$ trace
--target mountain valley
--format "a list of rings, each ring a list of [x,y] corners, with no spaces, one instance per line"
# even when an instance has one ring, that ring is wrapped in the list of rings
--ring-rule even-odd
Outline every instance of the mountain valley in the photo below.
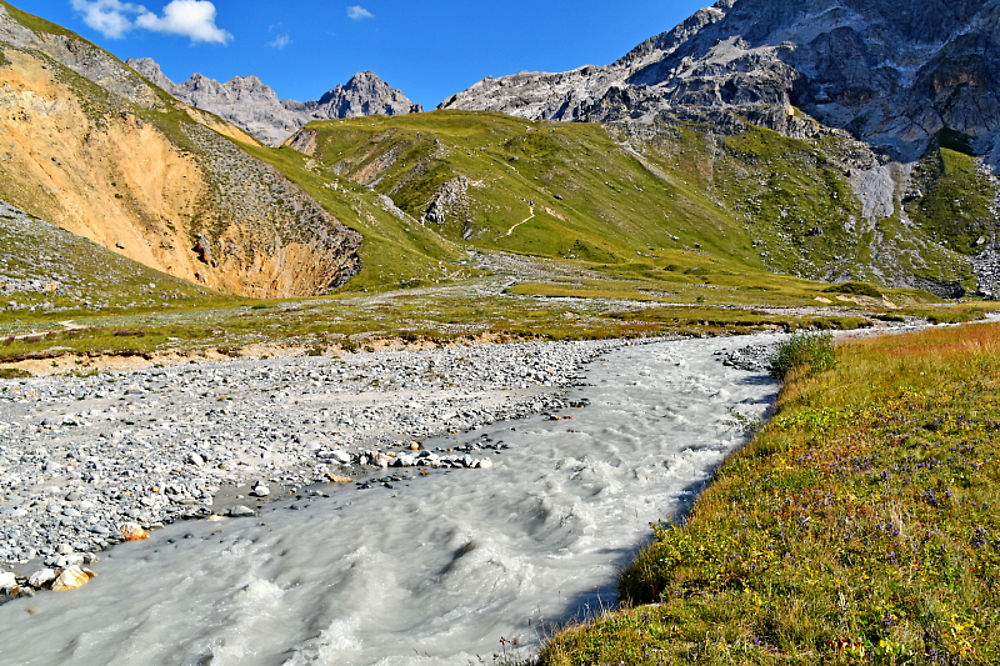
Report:
[[[124,60],[72,31],[0,0],[0,626],[0,663],[496,664],[993,664],[1000,658],[998,475],[1000,414],[1000,1],[721,0],[607,65],[485,78],[429,111],[368,69],[386,52],[440,56],[440,67],[480,63],[442,36],[467,15],[438,5],[418,8],[433,36],[405,11],[406,44],[384,8],[314,6],[305,20],[326,51],[308,60],[300,6],[288,31],[246,3],[236,15],[208,0],[163,0],[155,9],[116,0],[65,0],[63,9],[88,29],[158,57]],[[361,71],[311,102],[279,98],[304,67],[329,66],[360,34],[371,44],[344,61]],[[246,71],[243,57],[266,44],[272,83]],[[178,61],[189,71],[244,73],[223,82],[199,74],[175,84]],[[475,25],[476,40],[495,29],[510,50],[518,39],[484,19]]]

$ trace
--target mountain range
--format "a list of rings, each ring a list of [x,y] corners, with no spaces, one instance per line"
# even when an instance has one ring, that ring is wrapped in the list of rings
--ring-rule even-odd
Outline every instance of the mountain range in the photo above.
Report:
[[[329,90],[317,100],[303,102],[279,99],[275,91],[255,76],[243,76],[235,77],[224,83],[196,74],[183,83],[177,84],[166,77],[157,63],[149,58],[126,60],[128,65],[160,88],[188,104],[213,113],[241,127],[268,145],[278,145],[300,128],[312,121],[358,117],[378,114],[393,115],[423,112],[422,107],[408,99],[402,91],[392,88],[371,71],[358,72],[346,83]]]
[[[925,1],[807,0],[790,4],[768,0],[723,0],[700,11],[679,26],[647,40],[606,68],[589,66],[563,73],[527,73],[485,80],[443,102],[441,109],[491,109],[527,118],[590,121],[654,118],[668,113],[686,117],[705,109],[772,109],[778,113],[800,109],[826,126],[843,129],[905,162],[919,159],[933,139],[943,132],[966,138],[972,151],[996,164],[1000,158],[1000,98],[995,84],[1000,80],[1000,4],[992,0]]]
[[[776,0],[724,0],[640,45],[611,65],[485,79],[428,113],[368,71],[311,102],[284,100],[254,75],[218,82],[200,75],[175,85],[150,58],[123,62],[79,36],[0,1],[0,129],[8,139],[0,154],[0,200],[151,268],[211,289],[244,295],[283,297],[436,282],[472,252],[503,252],[546,258],[573,272],[638,276],[657,284],[699,281],[707,290],[783,275],[794,280],[863,280],[886,286],[923,289],[945,297],[1000,295],[1000,189],[996,175],[1000,141],[997,58],[1000,0],[920,3],[809,0],[789,6]]]

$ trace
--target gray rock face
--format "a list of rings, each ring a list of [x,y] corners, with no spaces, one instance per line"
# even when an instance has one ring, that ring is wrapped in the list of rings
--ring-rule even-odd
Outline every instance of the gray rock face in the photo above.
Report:
[[[19,23],[4,7],[0,5],[0,41],[22,49],[40,51],[97,85],[138,105],[148,108],[156,108],[159,102],[153,89],[132,71],[111,55],[90,43],[73,35],[34,31]]]
[[[486,79],[445,101],[440,108],[501,111],[526,118],[597,121],[655,117],[659,113],[705,108],[775,107],[790,111],[797,106],[830,127],[848,129],[872,145],[884,146],[905,162],[918,158],[937,134],[948,129],[970,137],[974,151],[1000,163],[1000,100],[996,93],[1000,72],[1000,2],[994,0],[925,1],[806,0],[792,4],[770,0],[720,0],[715,6],[700,11],[673,30],[649,39],[618,61],[605,67],[589,66],[563,73],[528,73]]]
[[[236,77],[224,83],[196,74],[178,85],[165,76],[157,63],[150,58],[128,59],[127,64],[151,82],[188,104],[218,115],[232,122],[266,143],[277,146],[303,126],[315,120],[358,117],[378,114],[395,115],[422,112],[422,107],[409,100],[404,93],[391,87],[372,72],[367,71],[356,74],[344,85],[340,85],[324,94],[319,100],[304,102],[279,99],[275,91],[255,76]]]

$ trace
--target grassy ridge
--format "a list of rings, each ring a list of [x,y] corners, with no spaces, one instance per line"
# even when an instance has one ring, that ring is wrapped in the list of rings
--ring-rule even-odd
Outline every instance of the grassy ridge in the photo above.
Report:
[[[987,178],[979,170],[975,157],[942,147],[938,152],[925,158],[919,166],[925,173],[917,179],[925,181],[926,193],[908,205],[913,220],[957,252],[973,255],[980,252],[979,240],[991,240],[996,232],[995,217],[992,212],[993,202],[993,193]]]
[[[719,285],[743,292],[750,286],[771,288],[785,295],[800,293],[809,280],[904,280],[974,290],[976,286],[967,258],[942,230],[970,216],[969,234],[992,234],[980,211],[990,188],[976,176],[973,159],[944,151],[944,163],[926,200],[912,210],[916,224],[903,229],[898,208],[888,220],[865,220],[862,204],[853,192],[848,164],[855,148],[849,140],[831,136],[816,140],[794,139],[751,125],[731,137],[717,138],[710,127],[674,125],[639,139],[618,128],[591,124],[534,122],[495,113],[440,111],[434,113],[316,122],[304,130],[316,135],[308,148],[316,171],[326,170],[387,195],[413,220],[408,230],[420,229],[463,247],[519,253],[567,261],[578,270],[614,276],[626,273],[654,282],[683,283],[678,273],[697,269],[726,277]],[[732,294],[723,292],[715,301],[732,301]],[[679,300],[696,299],[683,292]]]
[[[817,374],[793,373],[781,396],[776,417],[751,445],[728,461],[683,526],[658,526],[654,541],[622,575],[620,592],[638,605],[558,634],[546,648],[542,661],[549,664],[656,664],[660,663],[745,664],[995,664],[1000,658],[1000,462],[1000,325],[988,324],[855,342],[839,348],[837,369]]]
[[[315,159],[338,172],[393,198],[397,205],[416,220],[424,217],[441,188],[458,177],[468,178],[468,187],[446,207],[444,220],[427,225],[447,238],[479,247],[588,262],[615,263],[634,262],[637,250],[679,251],[701,245],[724,257],[751,243],[743,233],[727,238],[728,221],[707,203],[683,195],[673,183],[650,172],[634,155],[615,143],[601,125],[533,122],[498,114],[447,111],[389,118],[381,117],[314,123],[306,129],[317,132]]]

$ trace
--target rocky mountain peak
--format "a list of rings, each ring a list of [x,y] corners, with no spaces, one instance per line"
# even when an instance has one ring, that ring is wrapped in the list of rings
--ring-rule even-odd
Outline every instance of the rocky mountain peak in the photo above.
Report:
[[[723,0],[698,12],[677,27],[645,41],[613,64],[561,73],[524,73],[483,81],[445,101],[440,108],[496,110],[528,118],[596,121],[654,118],[664,113],[699,113],[707,109],[773,108],[802,110],[827,125],[847,130],[864,140],[905,160],[918,158],[942,130],[966,135],[978,153],[1000,162],[1000,99],[993,93],[1000,78],[1000,0],[929,0],[917,3],[899,0],[874,3],[867,0],[807,0],[789,5],[778,0]]]
[[[356,87],[368,84],[384,84],[384,81],[371,70],[366,70],[355,74],[349,79],[349,80],[345,87]]]
[[[197,73],[183,83],[175,84],[164,75],[159,65],[152,58],[128,59],[128,64],[150,81],[188,104],[216,114],[238,125],[265,143],[276,146],[311,121],[381,114],[392,115],[421,112],[423,107],[410,101],[402,91],[392,88],[373,72],[365,71],[355,74],[349,81],[330,90],[317,101],[300,102],[293,100],[281,100],[275,91],[256,76],[237,76],[223,83]]]
[[[353,75],[346,84],[340,85],[324,94],[316,104],[316,110],[326,109],[331,118],[343,118],[382,114],[391,116],[396,115],[422,112],[422,106],[414,103],[401,91],[394,89],[369,69]]]

